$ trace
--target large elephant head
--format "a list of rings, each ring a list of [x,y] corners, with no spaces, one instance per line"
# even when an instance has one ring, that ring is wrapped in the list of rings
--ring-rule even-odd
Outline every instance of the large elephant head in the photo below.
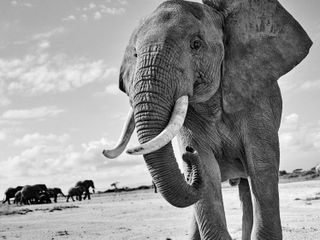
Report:
[[[213,98],[217,99],[218,113],[232,114],[240,111],[250,104],[281,76],[288,72],[306,56],[312,43],[302,28],[282,6],[275,0],[229,0],[203,0],[204,4],[179,0],[171,0],[163,3],[134,30],[126,50],[120,71],[119,84],[120,89],[128,95],[133,109],[119,143],[115,149],[103,151],[106,157],[116,157],[123,151],[135,126],[137,131],[139,141],[141,145],[126,152],[133,154],[143,154],[145,161],[155,183],[162,194],[171,204],[181,207],[189,206],[197,201],[201,194],[201,187],[197,184],[188,184],[180,173],[170,142],[179,131],[188,115],[187,111],[188,105],[195,105],[203,103]]]

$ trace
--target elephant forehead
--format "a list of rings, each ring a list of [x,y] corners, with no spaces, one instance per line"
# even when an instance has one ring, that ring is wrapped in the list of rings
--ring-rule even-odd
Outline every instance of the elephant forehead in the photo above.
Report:
[[[156,13],[160,12],[159,16],[163,18],[163,20],[166,20],[172,18],[170,17],[175,17],[176,14],[184,14],[191,15],[199,20],[202,20],[205,16],[202,5],[198,3],[193,2],[181,1],[167,1],[163,3],[156,9],[155,13]]]
[[[201,19],[203,19],[205,15],[203,10],[200,6],[194,9],[185,7],[183,3],[178,2],[174,1],[170,1],[162,4],[148,17],[143,20],[140,26],[138,33],[139,36],[143,36],[148,39],[143,39],[149,42],[153,38],[159,41],[169,38],[177,39],[186,37],[192,30],[192,29],[197,30],[201,27]]]

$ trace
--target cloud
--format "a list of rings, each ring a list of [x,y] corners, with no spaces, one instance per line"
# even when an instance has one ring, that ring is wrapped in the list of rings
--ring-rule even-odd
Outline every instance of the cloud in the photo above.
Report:
[[[8,110],[3,113],[2,114],[0,118],[2,120],[13,120],[42,119],[49,117],[53,117],[56,116],[61,113],[65,111],[55,106],[50,106],[48,107],[41,107],[30,109],[14,109]]]
[[[1,141],[5,140],[7,136],[5,132],[4,131],[0,131],[0,141]]]
[[[93,9],[96,8],[96,4],[92,3],[89,4],[89,9]]]
[[[62,21],[72,21],[76,20],[76,17],[74,15],[70,15],[64,18],[62,18]]]
[[[0,106],[5,106],[10,104],[11,102],[7,96],[5,94],[5,86],[4,82],[0,80]],[[0,75],[1,77],[1,73]]]
[[[316,90],[320,89],[320,80],[315,80],[311,81],[306,81],[301,84],[301,89],[304,90]]]
[[[59,135],[51,134],[43,135],[38,133],[34,133],[32,134],[27,134],[22,137],[23,138],[17,139],[14,142],[15,147],[16,146],[30,146],[47,144],[49,143],[53,144],[60,143],[58,144],[63,144],[67,142],[70,138],[71,137],[67,134]]]
[[[85,21],[89,20],[88,15],[92,15],[94,20],[99,20],[101,19],[103,15],[120,15],[124,14],[126,10],[122,7],[116,7],[118,6],[112,7],[107,6],[104,4],[97,5],[93,3],[89,3],[88,5],[82,8],[78,8],[78,11],[82,12],[82,16],[81,14],[83,20]],[[122,5],[126,5],[127,3],[127,1],[119,0],[117,1],[107,1],[108,4],[115,3]]]
[[[109,84],[111,85],[107,85],[105,89],[105,91],[107,94],[116,95],[120,94],[121,90],[120,92],[119,88],[117,84]]]
[[[299,121],[299,117],[297,113],[293,113],[285,117],[281,127],[279,136],[281,149],[284,151],[294,152],[298,152],[302,151],[305,152],[312,151],[316,151],[320,152],[320,123],[310,124],[305,123],[303,124]]]
[[[101,19],[102,17],[101,13],[98,11],[94,13],[94,19],[97,20]]]
[[[113,160],[107,159],[102,155],[102,150],[105,148],[111,148],[115,142],[111,142],[104,138],[86,143],[83,143],[81,146],[77,147],[73,145],[65,145],[68,135],[63,135],[59,136],[54,134],[42,135],[37,133],[24,136],[24,137],[16,142],[17,145],[22,146],[28,146],[29,148],[25,149],[18,155],[9,157],[6,161],[1,160],[2,171],[10,177],[25,177],[48,176],[56,174],[78,174],[82,172],[93,172],[98,173],[100,172],[107,173],[116,169],[117,174],[121,175],[128,167],[141,166],[144,164],[140,157],[133,156],[118,158]],[[34,144],[30,143],[35,140]]]
[[[13,0],[15,1],[11,1],[11,5],[15,7],[18,6],[28,7],[28,8],[32,7],[32,4],[28,3],[24,3],[20,2],[18,4],[18,1]]]
[[[88,20],[88,16],[86,14],[82,14],[81,17],[84,21],[87,21]]]
[[[101,11],[103,13],[111,15],[120,15],[124,14],[126,10],[123,8],[102,8]]]
[[[49,48],[51,44],[50,43],[49,41],[45,40],[43,41],[41,41],[38,46],[39,48],[39,50],[43,50]]]
[[[22,58],[8,60],[0,59],[0,89],[5,95],[6,91],[10,94],[35,95],[50,93],[64,92],[79,88],[92,82],[104,80],[114,73],[117,69],[108,67],[103,60],[90,61],[84,58],[77,58],[72,59],[63,54],[59,54],[54,56],[50,56],[47,54],[41,54],[39,55],[28,55]],[[6,98],[2,97],[4,103]]]
[[[42,40],[51,38],[58,35],[62,34],[66,32],[66,29],[62,27],[57,27],[59,28],[55,28],[48,31],[36,34],[31,37],[32,40]]]
[[[127,0],[118,0],[119,3],[123,5],[126,5],[127,4]]]

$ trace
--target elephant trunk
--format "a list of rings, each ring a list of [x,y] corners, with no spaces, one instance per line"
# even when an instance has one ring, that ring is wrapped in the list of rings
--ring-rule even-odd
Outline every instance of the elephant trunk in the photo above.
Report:
[[[133,102],[134,116],[137,133],[140,144],[146,143],[156,137],[165,129],[169,122],[175,102],[176,94],[174,86],[170,85],[174,83],[174,79],[166,79],[174,75],[173,72],[166,72],[169,66],[159,66],[159,62],[165,64],[167,63],[159,58],[162,54],[158,52],[151,52],[142,55],[138,61],[139,64],[137,69],[134,89]],[[169,203],[177,207],[186,207],[191,205],[198,201],[200,197],[199,183],[193,183],[190,185],[186,182],[182,173],[181,173],[175,158],[171,142],[160,149],[144,155],[145,162],[152,177],[154,182],[162,195]]]

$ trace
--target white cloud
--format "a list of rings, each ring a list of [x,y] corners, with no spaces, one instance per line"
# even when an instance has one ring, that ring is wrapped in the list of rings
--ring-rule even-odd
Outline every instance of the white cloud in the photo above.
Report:
[[[84,21],[87,21],[88,20],[88,16],[86,14],[82,14],[81,16]]]
[[[57,135],[53,134],[43,135],[38,133],[35,133],[31,134],[27,134],[22,137],[22,138],[14,140],[14,145],[19,146],[27,146],[42,145],[50,143],[56,144],[55,143],[65,144],[69,139],[71,137],[67,134]]]
[[[97,20],[101,19],[102,17],[101,13],[98,11],[94,13],[94,19]]]
[[[113,15],[121,15],[125,13],[125,9],[123,8],[102,8],[101,11],[103,13]]]
[[[43,42],[42,40],[39,44],[39,49],[42,50],[49,48],[51,44],[50,43],[49,41],[45,40]]]
[[[127,4],[127,0],[116,0],[118,1],[104,0],[104,4],[100,4],[98,5],[92,2],[83,7],[77,7],[76,9],[78,13],[79,14],[73,14],[69,16],[62,19],[62,21],[67,21],[72,20],[81,19],[84,21],[88,21],[89,19],[100,20],[104,14],[107,15],[120,15],[124,14],[126,10],[122,7]],[[88,17],[91,16],[92,18]]]
[[[49,117],[53,117],[65,111],[55,106],[50,106],[48,107],[41,107],[30,109],[13,109],[5,111],[1,116],[0,119],[5,120],[17,120],[36,119],[43,119]]]
[[[7,136],[5,132],[1,131],[0,132],[0,141],[1,141],[5,140]]]
[[[32,7],[32,4],[28,3],[24,3],[23,6],[30,7],[28,8]]]
[[[301,89],[304,90],[316,90],[320,89],[320,80],[316,80],[312,81],[306,81],[301,84]]]
[[[122,173],[129,167],[134,166],[141,166],[144,164],[140,157],[133,156],[118,158],[113,160],[107,159],[102,155],[102,150],[105,148],[110,148],[115,144],[104,138],[94,141],[84,143],[78,148],[72,145],[65,145],[66,141],[65,140],[66,136],[56,136],[35,134],[22,138],[17,144],[25,144],[31,147],[24,150],[18,155],[10,157],[6,161],[1,160],[2,171],[6,173],[11,177],[30,176],[49,176],[55,174],[78,174],[82,172],[102,172],[107,173],[116,168],[119,175]],[[31,145],[29,141],[36,140],[35,144]]]
[[[59,35],[65,33],[65,28],[61,27],[57,28],[55,28],[50,30],[46,32],[36,34],[32,36],[32,40],[42,40],[50,38],[54,36]]]
[[[123,5],[126,5],[127,4],[127,0],[118,0],[119,3]]]
[[[121,90],[120,92],[119,88],[117,84],[111,84],[107,86],[106,85],[105,91],[107,94],[116,95],[120,94]]]
[[[294,152],[305,151],[303,152],[312,151],[320,151],[320,123],[314,124],[304,124],[300,123],[298,114],[293,113],[285,117],[280,129],[280,133],[279,136],[281,149],[284,151]]]
[[[70,15],[64,18],[62,18],[62,21],[72,21],[76,20],[76,17],[74,15]]]
[[[0,93],[2,90],[3,94],[0,99],[4,104],[7,98],[2,96],[6,96],[6,91],[10,94],[37,95],[47,93],[65,92],[77,88],[81,87],[92,82],[104,80],[116,71],[115,68],[108,68],[106,64],[102,60],[90,61],[84,58],[71,59],[65,55],[61,54],[50,57],[48,54],[41,54],[39,55],[28,55],[23,58],[13,59],[10,60],[0,59]]]
[[[89,4],[89,9],[93,9],[96,8],[96,4],[92,3]]]
[[[14,7],[20,5],[18,6],[28,7],[28,8],[32,7],[32,4],[30,3],[25,3],[19,2],[18,4],[18,1],[14,1],[16,0],[12,1],[11,0],[11,5],[14,6]]]
[[[5,106],[10,104],[11,102],[7,96],[5,95],[4,90],[1,86],[1,81],[0,83],[0,106]]]

